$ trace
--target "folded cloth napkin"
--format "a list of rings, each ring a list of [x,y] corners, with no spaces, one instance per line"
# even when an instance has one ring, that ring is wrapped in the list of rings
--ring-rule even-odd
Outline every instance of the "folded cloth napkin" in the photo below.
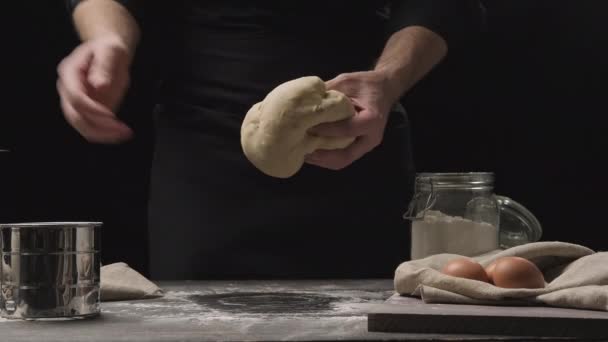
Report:
[[[134,270],[124,263],[115,263],[101,267],[101,279],[100,283],[101,301],[110,301],[131,300],[163,297],[163,291],[156,285]]]
[[[512,289],[500,288],[488,283],[446,275],[439,272],[447,262],[462,256],[454,254],[437,254],[421,259],[404,262],[396,269],[394,281],[395,290],[402,295],[417,296],[427,303],[453,303],[485,305],[536,305],[543,304],[551,306],[608,311],[608,252],[597,252],[579,245],[561,242],[536,242],[522,245],[503,250],[492,251],[472,258],[485,267],[500,257],[517,256],[527,259],[536,264],[543,273],[546,281],[546,287],[541,289]]]

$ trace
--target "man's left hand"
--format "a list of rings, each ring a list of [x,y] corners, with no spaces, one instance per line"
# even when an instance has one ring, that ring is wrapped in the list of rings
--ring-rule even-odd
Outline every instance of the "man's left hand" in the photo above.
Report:
[[[356,115],[349,119],[331,123],[322,124],[312,128],[310,132],[318,136],[337,137],[356,137],[355,141],[346,148],[337,150],[318,150],[309,155],[306,160],[307,163],[334,170],[345,168],[379,145],[382,141],[390,110],[393,104],[392,98],[386,95],[391,93],[388,79],[383,73],[376,71],[359,72],[342,74],[331,80],[326,82],[327,88],[336,90],[341,92],[351,99],[355,107]]]

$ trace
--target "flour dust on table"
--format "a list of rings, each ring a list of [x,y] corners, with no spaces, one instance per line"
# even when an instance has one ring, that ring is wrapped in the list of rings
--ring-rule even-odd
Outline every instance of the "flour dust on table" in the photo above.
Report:
[[[393,291],[342,290],[328,291],[321,294],[317,291],[297,291],[271,287],[252,291],[242,291],[228,287],[222,289],[210,289],[206,291],[168,291],[163,298],[146,301],[104,303],[103,312],[109,314],[124,316],[134,316],[144,321],[160,323],[164,322],[185,321],[196,324],[204,325],[210,323],[235,322],[255,324],[270,319],[310,319],[315,320],[322,318],[327,320],[340,319],[365,320],[366,310],[372,305],[383,301],[391,295]]]

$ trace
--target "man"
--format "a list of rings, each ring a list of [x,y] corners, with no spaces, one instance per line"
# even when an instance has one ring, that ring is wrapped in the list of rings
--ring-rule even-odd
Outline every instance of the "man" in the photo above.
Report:
[[[460,40],[479,23],[479,7],[476,1],[455,0],[349,1],[202,1],[163,2],[157,22],[168,42],[157,53],[165,53],[162,82],[156,115],[155,149],[149,210],[150,274],[155,279],[306,277],[390,277],[396,265],[408,256],[408,229],[401,217],[410,197],[414,172],[410,153],[408,123],[403,111],[393,109],[402,95],[444,58],[451,43]],[[66,119],[89,141],[99,143],[121,143],[135,133],[116,114],[129,85],[129,70],[142,31],[138,23],[148,1],[85,0],[72,2],[74,22],[83,43],[59,65],[58,89]],[[343,150],[317,151],[309,156],[303,169],[291,179],[277,179],[263,175],[248,162],[240,147],[239,129],[246,111],[275,87],[288,80],[310,75],[320,76],[330,89],[336,89],[350,97],[358,110],[355,118],[314,128],[318,135],[356,137],[355,142]]]

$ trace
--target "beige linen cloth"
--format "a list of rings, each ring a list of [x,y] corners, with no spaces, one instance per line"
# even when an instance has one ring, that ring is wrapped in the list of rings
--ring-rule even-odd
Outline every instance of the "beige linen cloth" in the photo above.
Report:
[[[452,303],[486,305],[535,305],[544,304],[550,306],[608,311],[608,252],[597,252],[579,245],[561,242],[536,242],[487,253],[472,258],[485,267],[498,258],[506,256],[519,256],[534,262],[545,275],[546,287],[542,289],[510,289],[500,288],[488,283],[445,275],[440,272],[444,265],[451,260],[461,256],[454,254],[438,254],[421,259],[404,262],[396,269],[394,281],[395,290],[402,295],[419,296],[425,303]]]
[[[101,297],[101,301],[117,301],[155,298],[163,296],[163,291],[156,285],[150,281],[138,272],[131,268],[126,263],[115,263],[101,267],[100,293]]]

